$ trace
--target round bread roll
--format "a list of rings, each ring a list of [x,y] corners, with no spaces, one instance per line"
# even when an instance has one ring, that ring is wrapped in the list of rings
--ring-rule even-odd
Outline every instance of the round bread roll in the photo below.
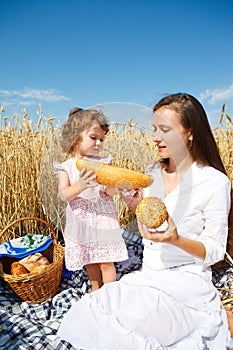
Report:
[[[139,221],[143,224],[144,224],[149,228],[155,229],[162,225],[165,221],[167,218],[167,210],[165,205],[159,198],[155,197],[146,197],[142,199],[141,199],[136,208],[136,216],[138,220]]]
[[[11,274],[14,276],[19,276],[24,274],[28,274],[28,272],[26,268],[18,262],[13,262],[11,265]]]
[[[101,164],[101,163],[88,160],[81,158],[79,158],[76,163],[76,165],[79,170],[84,169],[88,170],[93,170],[96,175],[96,181],[97,183],[112,187],[118,186],[118,184],[123,182],[127,183],[127,188],[131,183],[132,188],[143,188],[147,187],[151,185],[153,181],[153,177],[142,172],[139,172],[106,164]]]

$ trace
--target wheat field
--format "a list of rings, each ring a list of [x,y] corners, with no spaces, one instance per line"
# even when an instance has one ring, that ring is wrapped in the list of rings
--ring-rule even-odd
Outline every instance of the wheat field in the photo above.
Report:
[[[0,141],[0,202],[1,206],[0,217],[0,232],[13,220],[23,217],[39,217],[53,224],[58,231],[63,231],[65,216],[65,204],[58,199],[57,192],[58,183],[53,168],[53,162],[65,160],[65,156],[62,152],[59,145],[60,125],[53,116],[45,117],[41,106],[38,121],[34,124],[24,108],[22,117],[15,115],[9,118],[1,116]],[[142,171],[157,158],[157,152],[149,131],[139,126],[132,119],[124,124],[112,123],[109,133],[104,142],[103,152],[111,153],[113,158],[113,165],[124,167],[133,170]],[[233,125],[231,117],[225,111],[223,106],[218,127],[214,128],[213,132],[228,175],[233,185]],[[129,225],[128,229],[137,230],[134,215],[125,204],[121,202],[119,198],[115,198],[116,205],[121,225]],[[231,224],[230,229],[230,236],[233,236],[233,228]]]

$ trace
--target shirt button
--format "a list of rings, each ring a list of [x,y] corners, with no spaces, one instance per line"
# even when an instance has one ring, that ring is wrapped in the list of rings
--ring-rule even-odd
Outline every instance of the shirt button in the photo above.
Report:
[[[153,242],[150,242],[150,245],[153,245]]]

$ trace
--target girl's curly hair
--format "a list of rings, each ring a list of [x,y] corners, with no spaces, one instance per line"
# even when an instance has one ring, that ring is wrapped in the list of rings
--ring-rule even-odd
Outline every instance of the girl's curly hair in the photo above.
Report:
[[[61,137],[61,146],[63,151],[67,153],[68,156],[73,154],[74,147],[80,139],[82,132],[91,128],[94,123],[98,124],[105,132],[107,134],[109,130],[109,126],[107,117],[100,111],[92,109],[73,108],[70,112],[68,118],[67,122],[63,125]]]

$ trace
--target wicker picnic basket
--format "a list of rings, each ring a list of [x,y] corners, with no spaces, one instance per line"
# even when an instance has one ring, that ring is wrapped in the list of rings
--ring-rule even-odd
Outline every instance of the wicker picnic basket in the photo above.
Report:
[[[37,274],[25,274],[21,276],[11,276],[10,271],[12,262],[19,260],[19,259],[8,257],[4,257],[0,259],[0,276],[10,287],[21,300],[30,303],[42,303],[56,294],[60,285],[63,264],[64,250],[62,246],[57,243],[55,230],[54,230],[53,226],[46,221],[42,219],[34,217],[27,217],[23,218],[20,218],[7,225],[0,234],[0,242],[2,242],[25,235],[28,232],[24,233],[22,227],[26,222],[26,226],[30,228],[31,223],[34,221],[34,227],[39,223],[43,225],[48,234],[53,240],[53,241],[48,248],[41,252],[49,261],[50,263],[45,271]],[[30,232],[32,233],[39,233],[38,232]],[[16,229],[12,230],[14,226]]]

